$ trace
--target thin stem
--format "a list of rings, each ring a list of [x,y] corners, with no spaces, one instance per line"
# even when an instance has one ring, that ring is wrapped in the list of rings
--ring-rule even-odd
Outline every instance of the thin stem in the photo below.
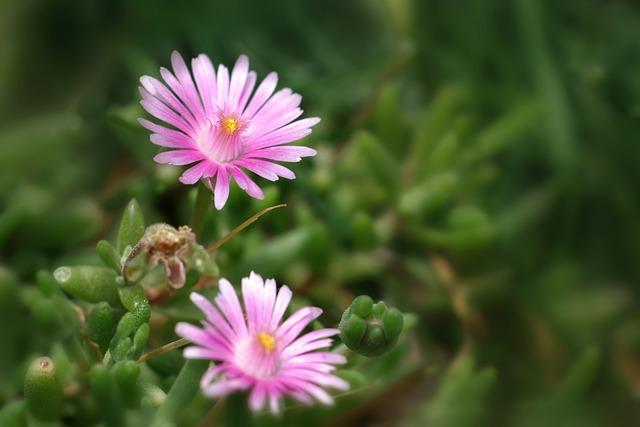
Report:
[[[142,355],[136,362],[140,363],[144,362],[156,356],[184,346],[190,343],[190,341],[184,338],[182,338],[164,345]]]
[[[286,207],[286,204],[281,204],[269,207],[268,207],[258,212],[237,226],[228,233],[223,237],[208,248],[208,252],[212,253],[219,249],[222,245],[254,222],[258,219],[263,215],[269,212],[278,208]]]
[[[204,184],[199,183],[198,186],[196,198],[190,220],[190,224],[193,232],[198,235],[202,232],[208,211],[211,204],[211,200],[210,193]]]

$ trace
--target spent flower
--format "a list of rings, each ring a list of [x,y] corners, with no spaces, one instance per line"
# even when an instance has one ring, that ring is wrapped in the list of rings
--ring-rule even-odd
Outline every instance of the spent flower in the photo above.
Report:
[[[132,249],[127,255],[122,265],[122,275],[127,278],[127,269],[129,264],[138,254],[143,253],[146,255],[147,263],[151,268],[161,262],[164,268],[167,284],[173,288],[180,288],[184,285],[186,278],[186,256],[189,251],[196,243],[196,239],[195,235],[188,226],[181,226],[177,229],[170,225],[163,223],[160,223],[149,226],[146,230],[142,238]]]

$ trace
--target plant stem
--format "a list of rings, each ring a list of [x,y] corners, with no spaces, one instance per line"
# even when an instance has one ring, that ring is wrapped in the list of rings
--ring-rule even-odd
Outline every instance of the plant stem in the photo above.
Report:
[[[211,204],[211,194],[203,183],[199,183],[198,186],[196,198],[190,220],[190,224],[193,232],[198,235],[202,232],[208,211]]]
[[[228,233],[223,237],[208,248],[208,252],[211,253],[215,252],[218,249],[225,243],[237,234],[250,225],[258,219],[263,215],[269,212],[278,208],[286,207],[286,204],[281,204],[269,207],[268,207],[258,212],[237,226]]]
[[[161,346],[153,350],[142,355],[136,362],[140,363],[144,362],[154,357],[159,355],[184,346],[190,343],[190,341],[184,338],[182,338],[177,340]]]

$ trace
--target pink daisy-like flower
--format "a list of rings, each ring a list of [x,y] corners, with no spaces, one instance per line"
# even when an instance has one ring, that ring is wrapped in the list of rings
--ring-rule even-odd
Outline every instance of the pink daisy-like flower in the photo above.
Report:
[[[171,126],[162,126],[144,119],[138,119],[142,125],[152,132],[150,139],[152,143],[170,149],[155,156],[154,160],[161,164],[184,165],[194,164],[181,175],[180,181],[185,184],[194,184],[201,179],[214,193],[215,207],[220,210],[225,204],[229,193],[230,178],[234,179],[241,188],[254,198],[264,198],[261,190],[243,169],[248,170],[268,180],[274,181],[281,177],[294,180],[295,176],[291,170],[273,161],[298,162],[303,157],[316,155],[316,151],[308,147],[285,145],[311,134],[311,127],[319,122],[320,118],[308,118],[297,120],[303,112],[299,107],[302,97],[287,87],[274,93],[278,78],[275,72],[269,73],[254,92],[257,76],[255,72],[249,70],[249,61],[246,55],[239,56],[231,72],[223,65],[218,66],[217,72],[208,56],[202,54],[192,60],[193,77],[180,54],[174,51],[171,56],[173,72],[161,67],[160,72],[165,84],[150,76],[140,77],[141,104],[148,113]]]
[[[305,307],[298,310],[283,322],[283,317],[292,296],[290,289],[284,285],[277,291],[274,279],[263,281],[262,277],[252,272],[250,277],[242,279],[242,291],[244,310],[232,285],[225,278],[219,281],[219,293],[215,299],[217,308],[199,293],[191,293],[191,300],[205,315],[202,329],[187,323],[179,323],[176,327],[176,333],[196,344],[184,350],[184,357],[194,359],[206,359],[218,362],[215,366],[210,367],[201,379],[201,389],[206,396],[217,397],[241,390],[250,390],[249,407],[255,411],[262,409],[268,398],[271,411],[278,414],[281,397],[289,395],[306,404],[312,403],[314,399],[326,404],[332,403],[332,398],[322,387],[330,387],[342,390],[348,389],[348,383],[331,373],[337,365],[347,362],[344,356],[336,353],[317,350],[329,347],[333,340],[329,338],[339,333],[339,329],[321,329],[299,336],[303,329],[321,314],[322,310],[316,307]]]

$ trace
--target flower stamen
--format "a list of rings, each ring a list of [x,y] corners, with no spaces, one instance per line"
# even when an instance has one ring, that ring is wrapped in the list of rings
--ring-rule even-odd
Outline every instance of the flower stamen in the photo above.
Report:
[[[274,337],[267,333],[263,332],[259,334],[258,338],[260,343],[265,351],[268,352],[272,351],[275,347],[276,342]]]
[[[230,135],[234,133],[238,130],[239,126],[239,120],[235,118],[228,117],[223,119],[222,122],[223,127],[225,131],[228,135]]]

